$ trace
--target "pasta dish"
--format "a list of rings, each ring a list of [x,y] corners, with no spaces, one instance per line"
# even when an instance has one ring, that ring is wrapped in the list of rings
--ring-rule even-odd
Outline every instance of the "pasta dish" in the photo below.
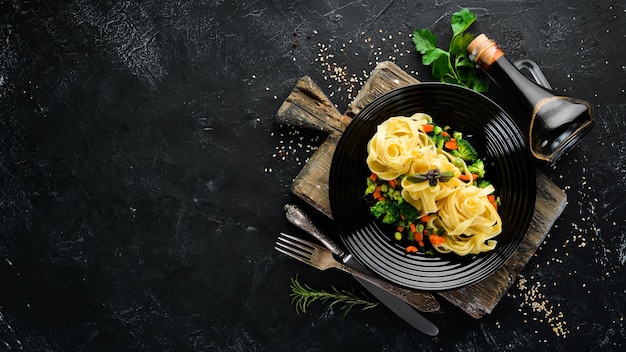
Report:
[[[459,132],[434,124],[431,116],[423,113],[418,113],[408,117],[402,116],[392,117],[378,126],[376,132],[367,145],[368,154],[366,162],[371,173],[367,180],[366,195],[371,202],[370,212],[384,223],[394,226],[394,239],[403,245],[407,253],[422,251],[426,252],[455,253],[462,256],[494,250],[497,242],[494,238],[502,232],[501,219],[497,211],[499,200],[495,195],[495,187],[485,179],[485,166],[468,140]]]

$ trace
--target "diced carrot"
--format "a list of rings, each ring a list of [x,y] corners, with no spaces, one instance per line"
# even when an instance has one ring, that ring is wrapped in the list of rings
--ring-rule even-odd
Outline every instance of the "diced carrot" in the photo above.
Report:
[[[376,182],[378,178],[376,174],[374,173],[372,173],[369,178],[370,178],[370,180],[375,182],[375,180]]]
[[[445,240],[443,236],[433,235],[432,234],[429,238],[430,241],[432,245],[436,245],[434,246],[441,244],[445,242]]]
[[[394,179],[390,180],[389,181],[389,185],[394,189],[396,188],[397,184],[396,180]]]
[[[420,219],[422,221],[420,222],[427,223],[429,220],[430,222],[430,215],[428,214],[423,215]]]
[[[464,173],[459,176],[460,179],[464,181],[473,181],[478,178],[478,175],[476,174],[471,174],[469,175]]]
[[[422,126],[422,128],[423,132],[427,133],[429,132],[433,132],[434,130],[434,125],[430,124],[426,124]]]
[[[446,149],[451,150],[456,150],[458,147],[457,143],[455,139],[451,139],[445,143],[444,146]]]
[[[404,230],[404,227],[402,226],[397,226],[396,231],[401,232],[405,231]]]
[[[450,136],[448,132],[444,130],[444,131],[441,132],[441,135],[445,137],[449,137]]]
[[[373,194],[373,197],[378,200],[378,199],[382,198],[382,194],[380,190],[381,189],[376,189]]]
[[[414,223],[410,223],[410,229],[412,233],[416,233],[417,231],[416,229],[416,225]]]
[[[498,208],[496,196],[492,194],[491,194],[487,196],[487,198],[489,201],[494,207],[497,211]]]
[[[419,231],[421,232],[416,232],[414,235],[415,240],[420,242],[423,241],[423,232]]]
[[[418,248],[414,246],[407,246],[405,249],[407,253],[414,253],[418,252]]]
[[[422,247],[426,246],[424,245],[426,244],[422,241],[419,241],[418,244]]]

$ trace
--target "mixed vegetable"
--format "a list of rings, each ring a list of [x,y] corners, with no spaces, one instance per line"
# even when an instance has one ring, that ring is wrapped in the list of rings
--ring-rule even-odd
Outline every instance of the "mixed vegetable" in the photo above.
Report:
[[[444,241],[445,230],[434,226],[430,220],[433,214],[422,215],[419,210],[403,198],[401,183],[405,177],[412,182],[429,182],[431,186],[436,186],[438,182],[446,182],[453,177],[452,173],[444,172],[434,169],[424,173],[409,175],[404,175],[389,181],[380,179],[374,172],[367,179],[367,186],[365,192],[366,199],[371,202],[370,211],[372,215],[383,223],[392,226],[394,230],[394,240],[403,245],[407,253],[415,253],[421,250],[427,254],[434,254],[433,246],[440,244]],[[447,152],[454,157],[453,164],[462,171],[460,179],[466,182],[472,182],[477,186],[483,188],[489,186],[490,182],[485,177],[485,167],[484,160],[478,157],[476,150],[467,139],[463,137],[462,133],[456,131],[452,132],[449,127],[442,127],[435,124],[423,125],[423,129],[438,148]],[[491,193],[487,198],[496,209],[500,204],[500,198]],[[468,172],[463,172],[466,166]]]

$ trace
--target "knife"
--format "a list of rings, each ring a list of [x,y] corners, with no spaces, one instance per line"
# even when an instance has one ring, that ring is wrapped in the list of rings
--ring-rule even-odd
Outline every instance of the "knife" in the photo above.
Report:
[[[355,277],[364,287],[382,303],[404,320],[412,326],[426,334],[432,336],[436,336],[440,330],[435,325],[424,317],[413,308],[428,312],[439,310],[439,303],[431,294],[413,291],[398,287],[394,287],[395,295],[362,279]],[[370,273],[367,269],[362,266],[351,254],[347,253],[343,250],[329,238],[321,232],[303,211],[295,205],[287,204],[284,208],[289,221],[295,225],[313,236],[329,249],[346,265],[361,272]],[[401,292],[402,299],[397,296],[398,292]]]

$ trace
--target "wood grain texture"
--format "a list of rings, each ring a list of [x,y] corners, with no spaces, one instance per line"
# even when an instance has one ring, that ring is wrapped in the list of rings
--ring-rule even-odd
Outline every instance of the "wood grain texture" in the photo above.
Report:
[[[353,117],[376,98],[393,89],[411,84],[419,83],[418,80],[404,71],[392,62],[385,61],[378,64],[372,72],[369,78],[363,86],[355,98],[350,104],[344,115]]]
[[[351,120],[350,118],[342,116],[339,112],[317,85],[312,80],[308,75],[299,80],[287,98],[282,104],[275,116],[277,122],[290,125],[320,130],[330,133],[342,133]]]
[[[308,162],[294,180],[291,186],[291,192],[301,198],[327,216],[332,219],[332,215],[329,197],[329,176],[333,153],[341,136],[340,134],[332,133],[327,137],[314,154],[310,157]]]
[[[364,85],[344,114],[340,114],[310,78],[306,77],[300,80],[279,111],[275,119],[281,123],[324,130],[330,134],[321,145],[295,179],[291,187],[293,193],[324,214],[332,219],[328,190],[328,178],[333,154],[343,131],[349,122],[360,110],[379,96],[395,88],[420,82],[391,62],[382,62],[377,65]],[[458,289],[440,293],[439,296],[447,300],[473,317],[478,319],[491,312],[514,283],[519,273],[529,261],[566,205],[566,194],[538,170],[537,175],[537,195],[533,217],[526,236],[512,257],[489,277],[477,283]]]

